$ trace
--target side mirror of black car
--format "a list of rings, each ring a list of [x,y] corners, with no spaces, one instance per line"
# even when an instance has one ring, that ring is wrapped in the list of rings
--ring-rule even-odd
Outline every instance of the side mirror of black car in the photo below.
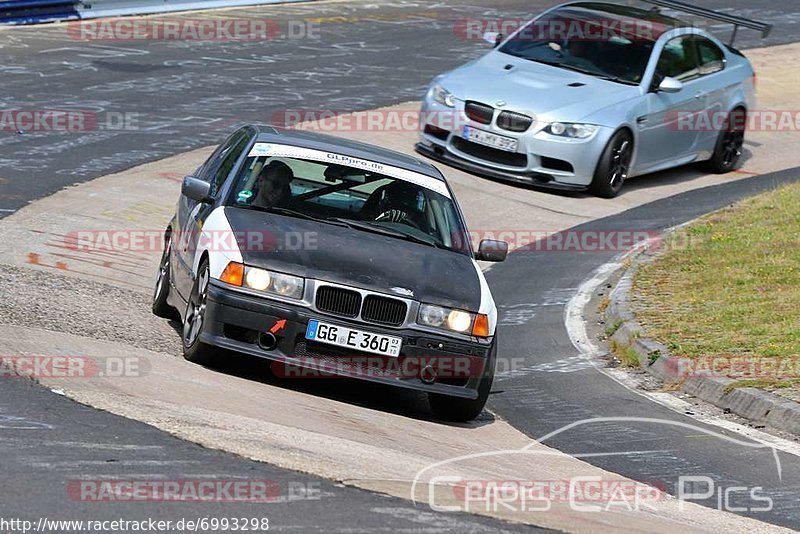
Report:
[[[182,194],[193,200],[203,203],[207,203],[211,201],[210,192],[211,184],[192,176],[186,176],[183,181],[181,190]]]
[[[495,32],[485,32],[483,35],[483,40],[494,46],[492,47],[497,47],[503,42],[504,38],[503,34]]]
[[[475,256],[476,259],[481,261],[496,262],[501,262],[505,260],[508,254],[508,243],[504,241],[490,240],[482,240],[480,243],[479,248]]]

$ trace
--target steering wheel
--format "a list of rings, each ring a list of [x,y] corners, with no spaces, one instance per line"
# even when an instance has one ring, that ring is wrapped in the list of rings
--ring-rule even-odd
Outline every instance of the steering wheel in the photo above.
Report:
[[[385,212],[379,215],[375,220],[377,222],[381,222],[386,221],[391,222],[402,223],[412,227],[418,230],[422,231],[422,229],[417,222],[408,217],[408,213],[401,210],[396,209],[392,209]],[[402,217],[398,218],[393,217],[394,214],[402,214]]]

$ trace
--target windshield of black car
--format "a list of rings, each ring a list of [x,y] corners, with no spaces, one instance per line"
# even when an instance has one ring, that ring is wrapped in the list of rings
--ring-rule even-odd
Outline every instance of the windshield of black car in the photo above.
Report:
[[[647,25],[646,21],[638,21],[641,25],[623,25],[589,12],[568,13],[558,11],[531,22],[499,49],[503,53],[529,60],[557,66],[633,85],[641,82],[654,46],[654,36],[657,32]],[[639,30],[628,32],[622,31],[632,28]]]
[[[352,227],[360,231],[373,231],[463,253],[469,254],[468,234],[453,200],[436,191],[414,183],[369,171],[337,164],[294,158],[250,155],[245,161],[235,180],[227,205],[247,209],[258,209],[289,217],[311,218],[340,225],[353,221]]]

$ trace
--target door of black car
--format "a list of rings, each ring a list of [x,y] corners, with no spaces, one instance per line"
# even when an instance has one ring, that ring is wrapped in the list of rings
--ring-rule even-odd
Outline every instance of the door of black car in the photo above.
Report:
[[[177,225],[179,233],[173,258],[173,268],[172,272],[176,274],[174,282],[176,288],[185,301],[188,297],[194,278],[193,268],[196,254],[200,253],[198,246],[202,224],[214,208],[214,203],[202,203],[181,195],[177,210]],[[243,151],[249,145],[250,137],[248,129],[239,129],[222,143],[196,172],[196,177],[211,184],[210,196],[216,198]]]

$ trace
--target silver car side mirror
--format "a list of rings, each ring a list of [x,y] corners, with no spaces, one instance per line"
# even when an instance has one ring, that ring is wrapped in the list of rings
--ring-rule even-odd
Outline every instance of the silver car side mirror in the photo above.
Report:
[[[682,82],[674,78],[670,77],[665,77],[658,86],[658,91],[666,93],[677,93],[683,90],[684,86]]]

